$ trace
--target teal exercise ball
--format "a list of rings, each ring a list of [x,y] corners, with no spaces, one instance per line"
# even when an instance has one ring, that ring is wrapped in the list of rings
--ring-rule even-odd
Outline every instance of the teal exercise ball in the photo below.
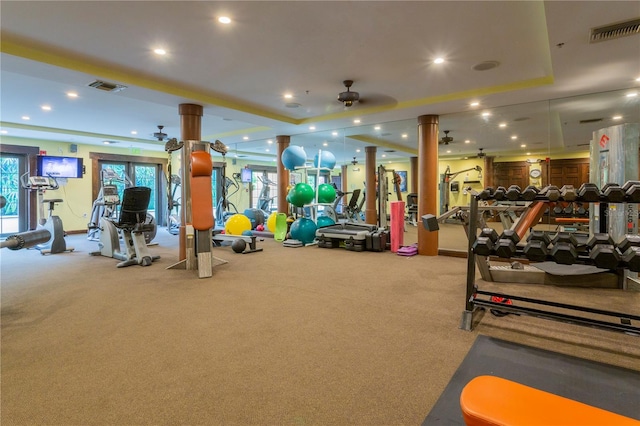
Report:
[[[311,220],[306,218],[297,218],[292,224],[290,228],[290,233],[292,238],[300,241],[305,245],[310,243],[314,241],[317,227],[315,223]]]
[[[281,160],[284,166],[288,170],[295,170],[296,167],[302,167],[306,162],[306,153],[302,147],[294,145],[292,145],[286,148],[285,148],[281,155]]]
[[[335,221],[331,218],[327,216],[318,216],[316,220],[318,229],[319,228],[334,225]]]
[[[332,169],[336,166],[336,160],[335,155],[328,151],[321,151],[320,155],[316,154],[314,158],[314,166],[317,167]]]
[[[311,186],[305,183],[298,183],[291,189],[287,197],[291,204],[297,207],[302,207],[306,204],[310,203],[314,200],[315,196],[315,192]]]
[[[332,203],[336,197],[336,193],[335,189],[332,184],[324,183],[318,186],[318,203]]]

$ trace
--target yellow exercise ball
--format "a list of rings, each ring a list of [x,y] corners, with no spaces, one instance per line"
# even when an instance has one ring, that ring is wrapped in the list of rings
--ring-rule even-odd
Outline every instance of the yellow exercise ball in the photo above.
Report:
[[[246,216],[242,214],[233,214],[227,221],[225,225],[225,234],[234,235],[242,235],[243,232],[252,229],[251,223],[250,219]]]
[[[266,225],[266,226],[269,232],[274,233],[275,233],[276,227],[276,223],[277,213],[274,212],[269,215]]]

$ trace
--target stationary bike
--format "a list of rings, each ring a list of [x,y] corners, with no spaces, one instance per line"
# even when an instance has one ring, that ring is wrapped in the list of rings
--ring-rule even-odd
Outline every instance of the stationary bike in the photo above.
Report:
[[[22,186],[26,189],[37,192],[37,197],[39,217],[39,223],[37,229],[43,229],[49,232],[50,238],[47,242],[34,246],[42,255],[49,254],[55,254],[74,251],[74,247],[67,247],[64,237],[64,232],[62,220],[57,216],[53,214],[55,204],[63,202],[63,199],[44,199],[45,190],[56,190],[60,188],[57,181],[54,177],[48,176],[30,176],[26,173],[20,177]],[[49,203],[48,214],[45,220],[44,204]]]

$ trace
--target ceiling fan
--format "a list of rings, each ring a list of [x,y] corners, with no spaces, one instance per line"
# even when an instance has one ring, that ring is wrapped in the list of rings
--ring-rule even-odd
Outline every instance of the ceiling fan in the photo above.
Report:
[[[355,101],[359,101],[359,93],[350,91],[350,87],[353,85],[353,80],[346,80],[342,82],[347,89],[345,92],[339,93],[338,100],[340,102],[346,107],[351,107]]]
[[[351,162],[354,166],[359,163],[357,162],[359,161],[357,161],[355,156],[354,156],[352,161]]]
[[[451,142],[453,142],[453,137],[448,136],[450,130],[444,130],[444,134],[446,134],[439,140],[439,144],[442,144],[447,145]]]
[[[162,131],[164,127],[163,125],[158,125],[158,132],[153,133],[153,137],[157,139],[161,142],[168,137],[168,135]]]
[[[486,156],[486,153],[483,152],[483,148],[479,148],[479,151],[477,155],[478,158],[482,158]]]

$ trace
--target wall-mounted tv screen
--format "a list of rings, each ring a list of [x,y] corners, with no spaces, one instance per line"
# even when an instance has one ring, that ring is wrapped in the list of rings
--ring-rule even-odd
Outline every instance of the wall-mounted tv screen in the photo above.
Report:
[[[252,175],[252,170],[247,168],[243,168],[241,171],[241,182],[244,183],[251,183]]]
[[[50,176],[56,178],[83,178],[83,159],[78,157],[67,157],[55,156],[41,155],[37,157],[37,176]]]

